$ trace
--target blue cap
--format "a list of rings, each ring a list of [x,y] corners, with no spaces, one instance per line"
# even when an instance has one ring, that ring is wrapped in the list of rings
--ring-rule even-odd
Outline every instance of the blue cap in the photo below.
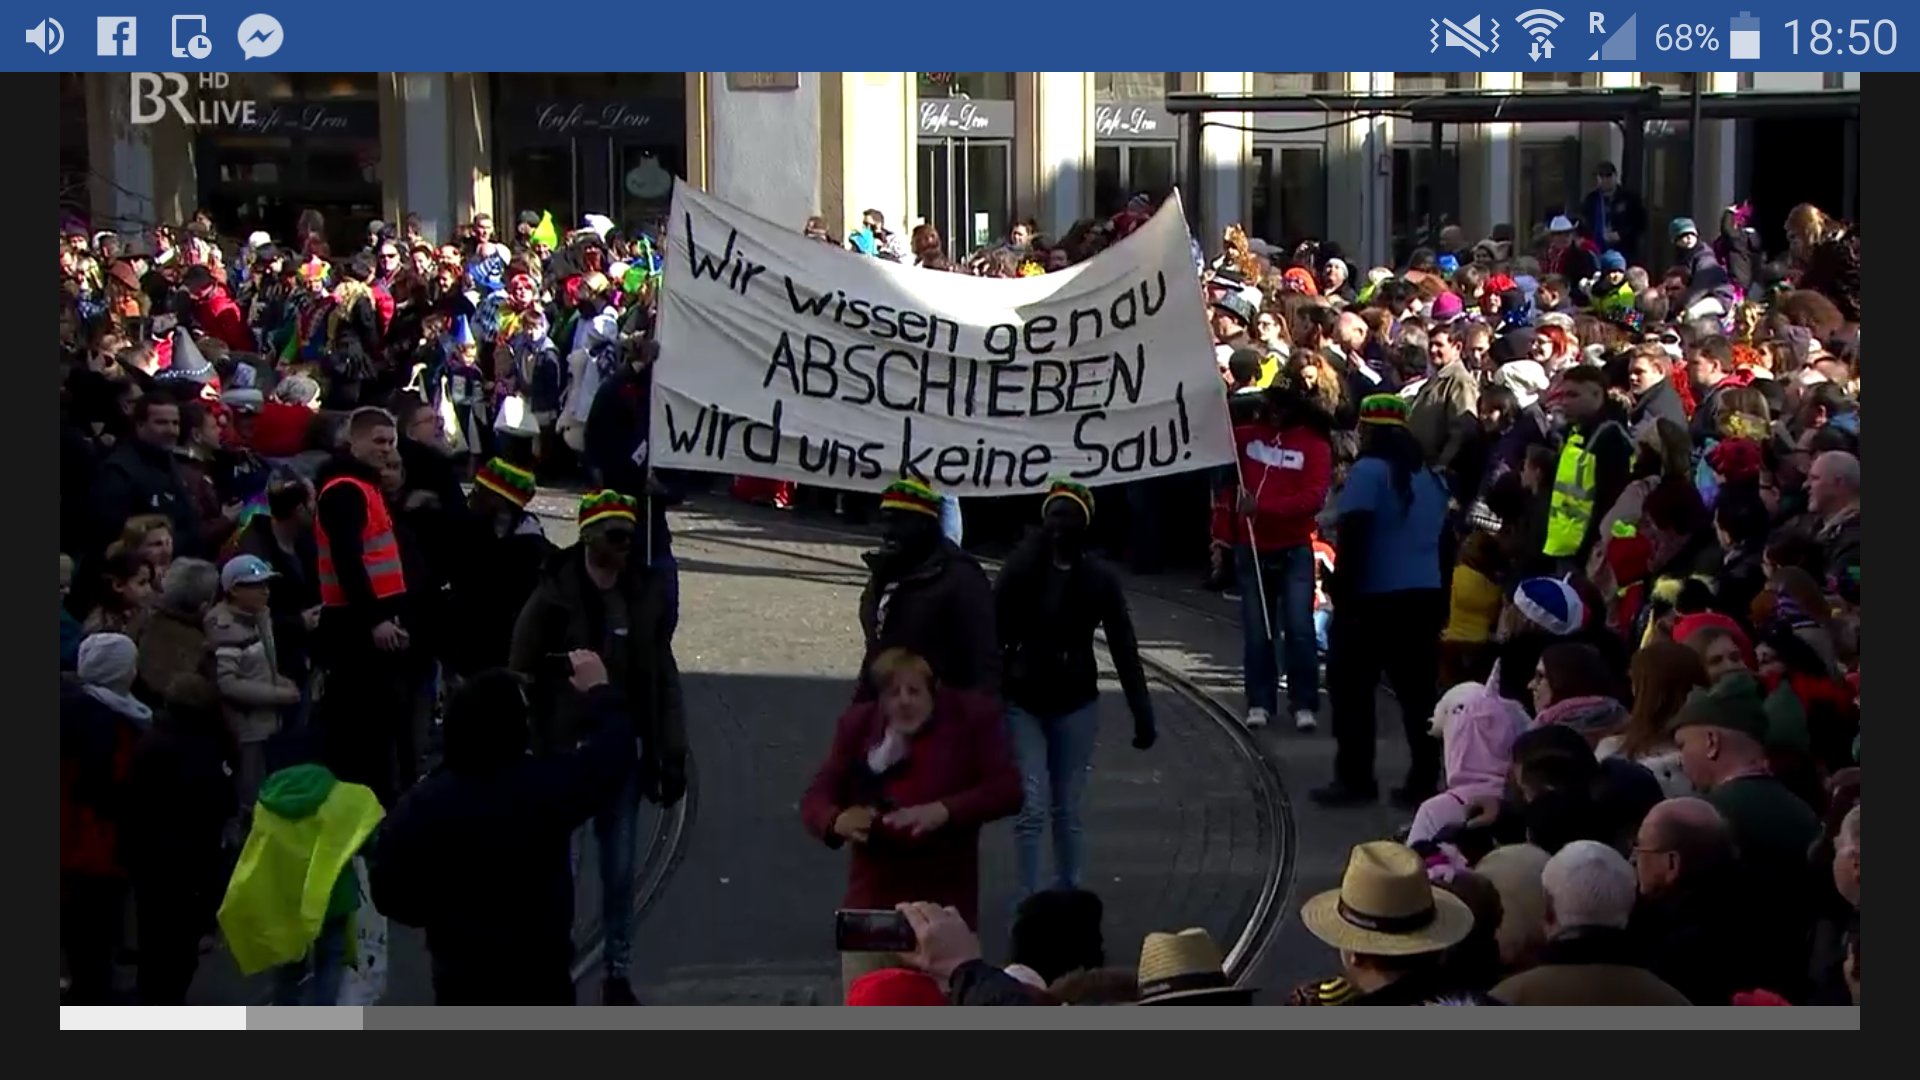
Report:
[[[1627,263],[1623,254],[1614,250],[1608,250],[1601,255],[1600,265],[1603,270],[1624,272],[1627,268]]]
[[[1679,217],[1672,220],[1670,227],[1670,235],[1674,240],[1686,235],[1698,235],[1698,231],[1693,220],[1685,217]]]
[[[1459,270],[1459,261],[1456,255],[1449,253],[1439,255],[1436,260],[1437,268],[1445,275],[1450,276]]]
[[[265,583],[278,575],[264,559],[251,555],[239,555],[227,561],[220,572],[222,591],[230,591],[237,586],[257,585]]]
[[[468,318],[465,314],[456,316],[452,322],[447,334],[449,341],[457,347],[463,347],[474,344]]]

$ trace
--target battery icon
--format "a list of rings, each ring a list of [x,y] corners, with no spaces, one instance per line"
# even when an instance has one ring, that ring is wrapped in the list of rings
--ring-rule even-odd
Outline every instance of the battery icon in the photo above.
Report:
[[[1729,60],[1759,60],[1761,56],[1760,34],[1761,22],[1746,11],[1741,11],[1739,15],[1730,19],[1729,49],[1728,56]]]

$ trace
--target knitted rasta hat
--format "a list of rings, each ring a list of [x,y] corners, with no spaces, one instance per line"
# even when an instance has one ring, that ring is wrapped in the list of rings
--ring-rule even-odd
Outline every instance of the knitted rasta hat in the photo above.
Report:
[[[637,521],[637,504],[635,500],[616,491],[599,489],[584,496],[579,505],[577,518],[578,526],[583,530],[594,524],[611,521],[625,521],[632,524]]]
[[[484,488],[524,509],[536,494],[536,481],[532,474],[495,457],[489,460],[476,471],[474,481],[476,485]]]
[[[1049,483],[1049,487],[1042,504],[1042,515],[1046,513],[1048,507],[1057,499],[1068,499],[1078,505],[1089,523],[1094,519],[1094,496],[1086,486],[1065,478],[1053,478]]]
[[[1406,400],[1394,394],[1374,394],[1364,398],[1360,405],[1359,422],[1364,424],[1406,427],[1410,407]]]
[[[942,496],[927,484],[911,479],[901,479],[889,485],[882,493],[881,510],[899,510],[919,513],[938,518],[942,502]]]

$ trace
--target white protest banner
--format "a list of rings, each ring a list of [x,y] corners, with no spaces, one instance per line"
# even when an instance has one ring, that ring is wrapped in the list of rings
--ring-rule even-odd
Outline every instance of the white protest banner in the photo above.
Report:
[[[672,199],[659,318],[660,357],[654,373],[651,449],[657,467],[740,474],[845,489],[876,490],[907,476],[957,495],[1007,495],[1040,490],[1051,476],[1068,475],[1088,485],[1114,483],[1229,464],[1234,460],[1230,422],[1178,198],[1171,198],[1150,221],[1100,256],[1066,270],[1028,278],[988,279],[908,267],[826,245],[679,184]]]

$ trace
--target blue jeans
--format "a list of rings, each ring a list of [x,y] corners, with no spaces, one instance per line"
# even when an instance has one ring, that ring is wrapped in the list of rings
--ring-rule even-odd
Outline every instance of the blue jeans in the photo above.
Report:
[[[625,979],[630,972],[636,876],[638,812],[640,803],[639,776],[636,768],[610,804],[593,819],[602,891],[601,915],[603,930],[605,970],[609,979]]]
[[[1022,777],[1023,803],[1014,823],[1019,879],[1023,896],[1040,891],[1040,834],[1051,820],[1055,870],[1055,888],[1078,888],[1081,881],[1083,846],[1081,805],[1098,733],[1097,701],[1062,716],[1043,719],[1011,705],[1006,712],[1017,767]]]
[[[344,975],[349,916],[337,916],[325,921],[307,956],[274,969],[273,1005],[308,1005],[329,1006],[337,1004]]]
[[[959,499],[951,494],[942,497],[940,512],[941,530],[946,539],[956,546],[962,546],[963,536],[963,520]]]
[[[1252,548],[1241,544],[1235,551],[1237,578],[1241,591],[1244,689],[1249,709],[1263,709],[1271,713],[1277,708],[1278,655],[1283,643],[1289,702],[1291,710],[1318,712],[1318,663],[1314,603],[1315,564],[1310,544],[1260,553],[1259,573],[1256,577]],[[1271,618],[1274,640],[1268,637],[1258,582],[1264,584],[1267,615]]]

